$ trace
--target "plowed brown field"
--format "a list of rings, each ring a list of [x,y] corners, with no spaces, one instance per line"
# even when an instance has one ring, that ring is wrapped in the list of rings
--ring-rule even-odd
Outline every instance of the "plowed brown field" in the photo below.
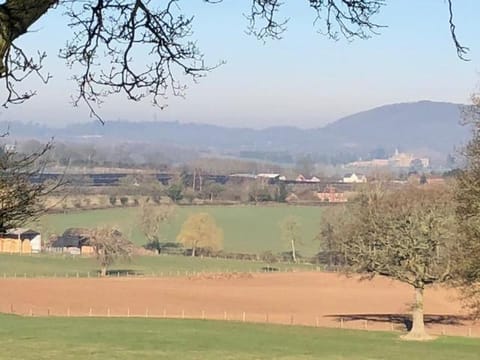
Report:
[[[293,324],[386,330],[395,329],[404,330],[408,324],[408,314],[414,292],[409,286],[383,278],[377,278],[371,281],[363,281],[328,273],[288,273],[280,274],[242,275],[226,279],[221,276],[185,278],[117,278],[93,279],[0,279],[0,312],[40,316],[48,315],[77,316],[136,316],[201,318]],[[465,320],[461,304],[454,290],[442,288],[429,288],[425,294],[425,308],[427,326],[432,333],[480,336],[480,326]]]

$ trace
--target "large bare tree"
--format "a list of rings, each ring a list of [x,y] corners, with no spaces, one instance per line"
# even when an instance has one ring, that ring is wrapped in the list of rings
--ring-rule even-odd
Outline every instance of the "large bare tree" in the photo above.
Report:
[[[92,230],[90,233],[90,244],[93,248],[98,262],[101,268],[101,272],[100,273],[102,277],[106,276],[109,265],[110,267],[117,259],[130,259],[134,249],[134,247],[132,243],[124,237],[122,233],[113,227],[103,226]]]
[[[359,273],[368,278],[381,275],[412,285],[415,295],[412,317],[412,328],[405,338],[422,340],[430,338],[425,332],[423,306],[423,294],[426,286],[447,281],[452,276],[456,238],[451,192],[442,187],[427,188],[408,186],[396,190],[388,189],[377,184],[361,192],[358,198],[348,207],[344,218],[336,220],[331,217],[324,225],[330,241],[340,242],[334,247],[336,255],[342,257],[339,264],[344,266],[347,271]]]
[[[42,73],[42,62],[47,54],[40,52],[34,57],[18,45],[18,39],[28,32],[29,28],[51,9],[64,12],[70,19],[70,26],[74,31],[74,36],[60,53],[68,65],[77,70],[74,77],[79,89],[75,102],[84,101],[96,117],[96,105],[100,103],[103,97],[113,93],[124,93],[131,100],[137,101],[149,97],[155,104],[163,106],[161,99],[169,94],[184,95],[184,76],[195,79],[204,75],[218,64],[210,66],[205,63],[201,52],[192,38],[193,16],[185,14],[180,7],[185,0],[4,0],[0,2],[0,79],[4,79],[7,95],[4,104],[22,102],[35,94],[35,90],[19,91],[16,85],[32,74],[38,75],[46,82],[50,75]],[[334,39],[342,36],[348,39],[360,38],[365,39],[378,32],[383,26],[375,21],[375,17],[389,0],[306,0],[305,5],[311,8],[321,32]],[[287,21],[280,12],[284,1],[278,0],[248,0],[250,11],[246,14],[248,31],[260,39],[279,38],[286,29]],[[447,0],[450,29],[455,47],[460,58],[465,58],[468,48],[461,45],[457,39],[453,15],[453,0]],[[223,0],[202,0],[209,4],[220,4]],[[414,5],[408,4],[411,9],[415,11]]]
[[[154,204],[144,202],[140,205],[138,219],[140,229],[147,239],[147,244],[150,249],[160,250],[160,242],[162,239],[164,234],[162,234],[163,227],[172,217],[175,210],[174,206],[165,204],[154,205]]]

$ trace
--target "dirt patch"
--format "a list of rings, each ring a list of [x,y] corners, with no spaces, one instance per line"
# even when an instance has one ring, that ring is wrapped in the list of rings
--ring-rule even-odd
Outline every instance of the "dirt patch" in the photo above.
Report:
[[[272,273],[244,276],[198,276],[187,278],[153,278],[63,279],[0,279],[0,311],[39,316],[49,315],[92,316],[136,316],[202,318],[322,326],[384,330],[405,330],[409,325],[408,313],[413,299],[413,292],[409,286],[383,278],[366,281],[325,273]],[[425,295],[425,308],[427,327],[432,334],[447,334],[480,336],[480,326],[467,321],[455,291],[443,288],[429,288]]]

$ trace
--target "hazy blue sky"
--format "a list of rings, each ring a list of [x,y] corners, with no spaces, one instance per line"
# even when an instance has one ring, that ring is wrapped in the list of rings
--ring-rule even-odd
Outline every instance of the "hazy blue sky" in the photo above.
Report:
[[[376,21],[389,26],[378,35],[366,41],[357,40],[352,43],[345,40],[334,42],[317,33],[313,25],[314,15],[307,5],[307,0],[285,0],[284,14],[291,18],[288,31],[282,41],[269,41],[265,44],[245,34],[246,22],[242,14],[248,11],[248,1],[228,0],[219,5],[208,5],[199,0],[183,0],[186,13],[195,14],[195,38],[211,64],[224,59],[227,63],[190,87],[186,99],[169,98],[167,110],[156,109],[149,102],[133,103],[121,96],[109,99],[99,111],[106,120],[124,119],[133,121],[152,120],[191,122],[202,122],[232,126],[266,127],[273,125],[320,126],[339,117],[385,104],[427,99],[456,102],[467,102],[470,94],[476,89],[480,79],[480,26],[478,20],[480,0],[456,0],[456,18],[459,39],[470,48],[470,63],[458,59],[450,38],[448,23],[448,10],[444,0],[391,0]],[[24,104],[1,111],[0,120],[22,120],[55,124],[89,120],[86,107],[72,108],[69,95],[76,90],[73,83],[68,80],[72,73],[56,55],[71,33],[66,26],[67,21],[60,8],[52,11],[33,27],[33,31],[22,39],[22,44],[31,49],[47,49],[49,56],[46,67],[54,77],[47,86],[31,81],[38,90],[38,96]]]

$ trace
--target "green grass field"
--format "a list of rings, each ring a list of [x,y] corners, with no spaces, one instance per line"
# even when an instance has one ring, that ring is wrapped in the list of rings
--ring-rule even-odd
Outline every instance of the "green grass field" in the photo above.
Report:
[[[299,218],[303,234],[303,243],[298,246],[299,253],[306,255],[313,255],[318,251],[319,245],[314,239],[318,231],[322,208],[311,206],[187,206],[177,207],[176,214],[170,223],[165,225],[164,232],[165,241],[175,241],[176,237],[180,230],[182,224],[190,214],[198,212],[208,212],[213,216],[224,231],[224,250],[234,252],[257,253],[268,251],[276,253],[289,250],[289,244],[281,240],[281,232],[279,224],[288,216],[294,216]],[[138,217],[139,212],[137,208],[117,208],[103,210],[81,211],[64,214],[50,214],[41,222],[52,233],[61,233],[68,227],[92,227],[102,224],[109,224],[117,226],[138,245],[143,245],[146,241],[138,226]]]
[[[364,360],[368,359],[415,360],[477,360],[480,353],[480,341],[475,339],[443,337],[432,342],[424,343],[405,342],[398,338],[398,334],[379,332],[369,332],[311,328],[186,320],[134,319],[70,318],[25,318],[3,315],[0,319],[0,359],[8,359],[37,360],[48,359],[76,360],[81,359],[100,360],[109,359],[117,360],[128,359],[180,359],[184,360],[213,359],[244,360],[262,359],[305,360],[311,359],[334,360]]]
[[[212,258],[194,258],[182,256],[138,256],[127,262],[119,262],[111,266],[110,270],[112,276],[116,276],[118,272],[123,276],[127,270],[131,274],[150,276],[173,276],[191,274],[195,272],[260,272],[268,264],[261,262],[218,259]],[[96,276],[99,268],[94,258],[39,254],[40,255],[18,255],[0,254],[0,277],[25,277],[51,277],[55,276],[62,277],[76,277],[78,272],[79,277]],[[277,263],[272,265],[280,271],[289,271],[293,269],[312,270],[316,267],[309,265]]]

